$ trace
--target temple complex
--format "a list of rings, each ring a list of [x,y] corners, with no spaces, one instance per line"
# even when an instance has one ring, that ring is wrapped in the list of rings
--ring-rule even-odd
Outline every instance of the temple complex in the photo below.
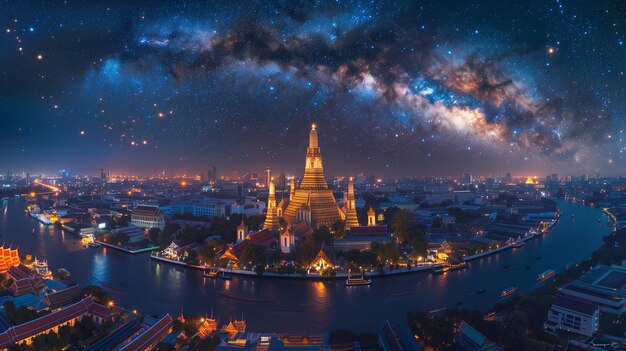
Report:
[[[291,184],[290,201],[284,211],[284,218],[288,224],[292,225],[304,220],[310,220],[310,224],[314,228],[324,225],[329,227],[338,220],[342,219],[342,213],[337,204],[334,197],[333,192],[328,186],[324,174],[323,167],[322,156],[318,142],[318,137],[315,124],[313,124],[310,132],[309,141],[309,146],[307,149],[304,176],[297,190],[293,181]]]

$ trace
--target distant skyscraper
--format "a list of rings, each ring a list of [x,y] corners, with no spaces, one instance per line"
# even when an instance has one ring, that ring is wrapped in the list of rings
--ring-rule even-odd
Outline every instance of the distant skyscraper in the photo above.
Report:
[[[356,175],[356,179],[355,179],[354,183],[358,185],[362,185],[365,184],[365,177],[363,173],[360,173]]]
[[[266,167],[265,174],[265,184],[269,189],[269,185],[272,180],[271,175],[271,171],[270,167]]]
[[[285,173],[280,172],[278,179],[278,185],[279,189],[283,190],[286,189],[286,177]]]
[[[216,166],[212,165],[211,164],[208,168],[207,177],[208,182],[211,184],[215,184],[215,183],[217,179],[217,171]]]
[[[468,184],[473,182],[473,176],[470,174],[464,174],[464,181],[467,185]]]
[[[512,175],[509,171],[509,173],[506,173],[505,180],[508,183],[512,182]]]
[[[107,173],[102,169],[100,169],[100,175],[101,181],[104,185],[107,181]]]
[[[259,180],[259,176],[258,172],[251,172],[250,175],[250,181],[255,181],[255,182]]]
[[[552,180],[554,183],[558,183],[559,181],[559,179],[557,173],[553,173],[552,176]]]
[[[29,186],[30,184],[30,173],[26,173],[26,186]]]

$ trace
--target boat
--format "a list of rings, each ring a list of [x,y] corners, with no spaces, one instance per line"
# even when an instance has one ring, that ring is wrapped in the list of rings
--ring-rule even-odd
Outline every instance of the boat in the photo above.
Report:
[[[574,219],[576,218],[574,214],[571,214],[571,218]]]
[[[450,270],[450,269],[449,265],[441,265],[432,268],[432,273],[435,274],[441,274],[446,272]]]
[[[510,296],[514,294],[518,291],[518,287],[510,287],[501,291],[500,296],[500,298],[504,298]]]
[[[351,286],[370,285],[371,283],[371,277],[367,276],[362,273],[355,274],[349,273],[347,278],[346,281],[346,286]]]
[[[218,274],[219,271],[215,268],[211,268],[208,270],[204,270],[203,275],[204,277],[213,278],[217,278]]]
[[[468,263],[466,262],[458,262],[460,263],[453,264],[449,264],[449,268],[450,270],[454,270],[463,269],[468,267]]]
[[[598,223],[602,223],[602,219],[600,217],[598,220]]]
[[[576,267],[576,263],[572,262],[570,262],[565,266],[565,270],[569,270],[575,267]]]
[[[513,248],[520,248],[525,246],[526,244],[526,242],[522,241],[518,241],[512,244]]]
[[[232,278],[232,274],[229,272],[223,271],[219,271],[217,274],[217,276],[221,279],[227,280],[231,280]]]
[[[100,244],[96,242],[91,242],[87,245],[90,247],[97,248],[95,247],[100,247]]]
[[[550,278],[554,276],[555,275],[555,271],[550,269],[551,270],[547,270],[539,274],[537,281],[540,282]]]
[[[486,289],[484,288],[481,289],[476,291],[475,293],[476,295],[483,294],[486,292]]]
[[[30,234],[35,235],[35,230],[33,227],[32,232],[32,233]]]

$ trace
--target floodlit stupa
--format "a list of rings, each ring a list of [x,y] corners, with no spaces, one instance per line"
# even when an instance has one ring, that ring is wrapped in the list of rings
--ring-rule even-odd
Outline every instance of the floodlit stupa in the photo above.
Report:
[[[315,228],[324,225],[329,227],[335,222],[342,219],[342,213],[337,204],[334,197],[333,192],[329,187],[324,176],[322,156],[318,142],[318,137],[315,124],[313,124],[310,132],[309,141],[309,146],[307,149],[304,176],[298,189],[292,188],[293,194],[290,194],[290,201],[284,212],[284,219],[291,225],[295,224],[302,221],[310,221],[311,226]]]

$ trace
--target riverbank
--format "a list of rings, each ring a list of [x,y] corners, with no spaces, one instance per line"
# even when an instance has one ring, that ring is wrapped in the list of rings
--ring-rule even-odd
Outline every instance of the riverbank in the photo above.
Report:
[[[271,272],[266,272],[259,274],[254,271],[234,269],[217,268],[217,270],[237,275],[258,277],[310,280],[322,280],[345,279],[350,275],[346,272],[339,272],[332,276],[328,276],[316,273],[308,273],[304,275],[297,273],[289,273],[283,274]],[[558,218],[552,222],[545,232],[537,232],[530,234],[519,240],[490,250],[461,258],[465,262],[475,260],[499,253],[506,250],[514,248],[515,243],[521,242],[525,242],[544,235],[547,235],[558,222]],[[422,272],[427,271],[431,271],[436,268],[444,266],[444,263],[433,263],[416,266],[408,267],[381,272],[377,271],[368,272],[368,275],[373,278]],[[182,261],[171,259],[156,255],[152,253],[149,258],[189,268],[205,270],[211,267],[188,264]],[[466,270],[469,266],[461,268]]]
[[[305,275],[294,273],[282,274],[271,272],[264,272],[263,274],[259,274],[253,271],[221,268],[216,268],[219,271],[236,275],[258,277],[295,279],[310,280],[324,280],[345,279],[348,277],[348,273],[340,272],[333,276],[326,276],[316,273],[309,273]],[[443,265],[440,263],[424,265],[418,267],[404,268],[395,270],[387,271],[383,273],[377,272],[371,272],[367,274],[372,277],[382,277],[392,275],[404,274],[430,270]],[[207,266],[194,265],[188,264],[184,262],[163,257],[152,255],[149,258],[156,260],[181,266],[194,269],[205,270],[211,268]]]
[[[97,240],[95,240],[95,244],[96,243],[103,246],[112,248],[121,251],[132,254],[136,254],[148,252],[153,251],[159,249],[159,246],[153,246],[145,248],[134,250],[115,245],[101,241]]]

